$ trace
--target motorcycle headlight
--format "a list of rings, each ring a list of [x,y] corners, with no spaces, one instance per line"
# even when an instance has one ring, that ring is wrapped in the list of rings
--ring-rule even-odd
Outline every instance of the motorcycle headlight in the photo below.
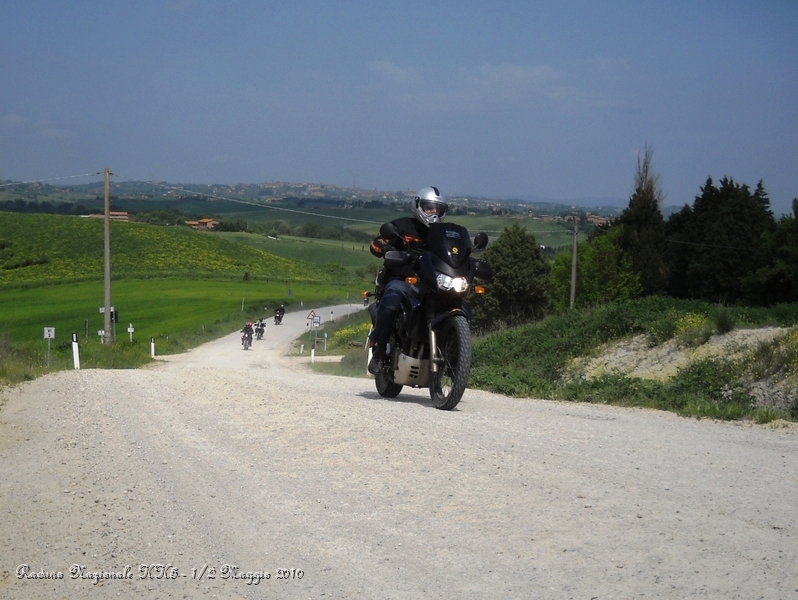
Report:
[[[463,293],[468,290],[469,285],[466,278],[460,277],[453,278],[440,272],[437,276],[437,284],[439,289],[445,291],[454,291],[459,293]]]

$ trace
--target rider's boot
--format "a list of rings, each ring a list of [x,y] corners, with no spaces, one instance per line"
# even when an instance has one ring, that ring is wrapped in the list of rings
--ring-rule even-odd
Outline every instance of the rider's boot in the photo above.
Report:
[[[386,356],[386,348],[384,344],[375,344],[372,348],[372,357],[368,365],[368,372],[375,375],[382,369]]]

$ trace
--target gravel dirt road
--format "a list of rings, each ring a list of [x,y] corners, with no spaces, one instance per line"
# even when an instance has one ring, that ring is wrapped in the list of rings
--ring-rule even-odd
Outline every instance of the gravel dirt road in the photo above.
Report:
[[[287,314],[282,326],[267,325],[266,338],[243,352],[237,333],[139,371],[86,370],[56,373],[5,391],[0,424],[0,598],[453,598],[582,599],[639,598],[798,599],[798,436],[796,430],[691,420],[656,411],[516,399],[469,390],[455,412],[432,409],[425,390],[406,390],[394,401],[379,398],[371,380],[315,375],[299,358],[286,356],[291,338],[306,330],[305,312]],[[328,307],[316,313],[339,315],[356,307]]]

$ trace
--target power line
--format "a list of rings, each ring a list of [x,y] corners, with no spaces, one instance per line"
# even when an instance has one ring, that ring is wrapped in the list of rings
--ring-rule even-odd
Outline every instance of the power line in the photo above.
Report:
[[[671,243],[689,245],[703,247],[707,247],[723,249],[727,249],[745,251],[749,251],[752,249],[749,247],[746,248],[742,247],[737,247],[721,245],[709,244],[683,241],[679,240],[675,240],[671,238],[665,238],[665,242]]]
[[[36,180],[28,181],[23,181],[7,183],[0,184],[0,187],[7,187],[17,185],[25,184],[42,183],[59,180],[78,178],[84,177],[95,176],[102,174],[100,173],[89,173],[87,174],[66,176],[53,178]]]
[[[119,175],[114,176],[135,182],[158,186],[163,188],[187,193],[204,197],[247,205],[255,207],[281,211],[318,217],[348,221],[375,224],[381,224],[381,222],[360,219],[308,212],[249,201],[221,196],[214,194],[207,194],[184,188],[177,186],[171,186],[156,182],[139,180]]]

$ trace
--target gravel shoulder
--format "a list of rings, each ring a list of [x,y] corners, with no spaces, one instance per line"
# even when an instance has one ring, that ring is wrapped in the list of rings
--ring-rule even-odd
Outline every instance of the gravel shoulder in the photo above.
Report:
[[[266,337],[244,353],[236,333],[141,370],[87,370],[56,373],[6,391],[0,418],[0,598],[581,598],[798,598],[798,436],[796,430],[691,420],[655,411],[510,398],[469,389],[455,412],[432,409],[425,390],[406,390],[394,401],[379,398],[371,380],[319,375],[286,352],[292,339],[306,330],[306,313],[289,313],[281,326],[267,325]],[[29,575],[63,575],[62,579],[17,578],[17,569],[29,564]],[[317,308],[323,318],[358,306]],[[139,565],[172,565],[164,572]],[[85,577],[71,578],[73,564]]]

